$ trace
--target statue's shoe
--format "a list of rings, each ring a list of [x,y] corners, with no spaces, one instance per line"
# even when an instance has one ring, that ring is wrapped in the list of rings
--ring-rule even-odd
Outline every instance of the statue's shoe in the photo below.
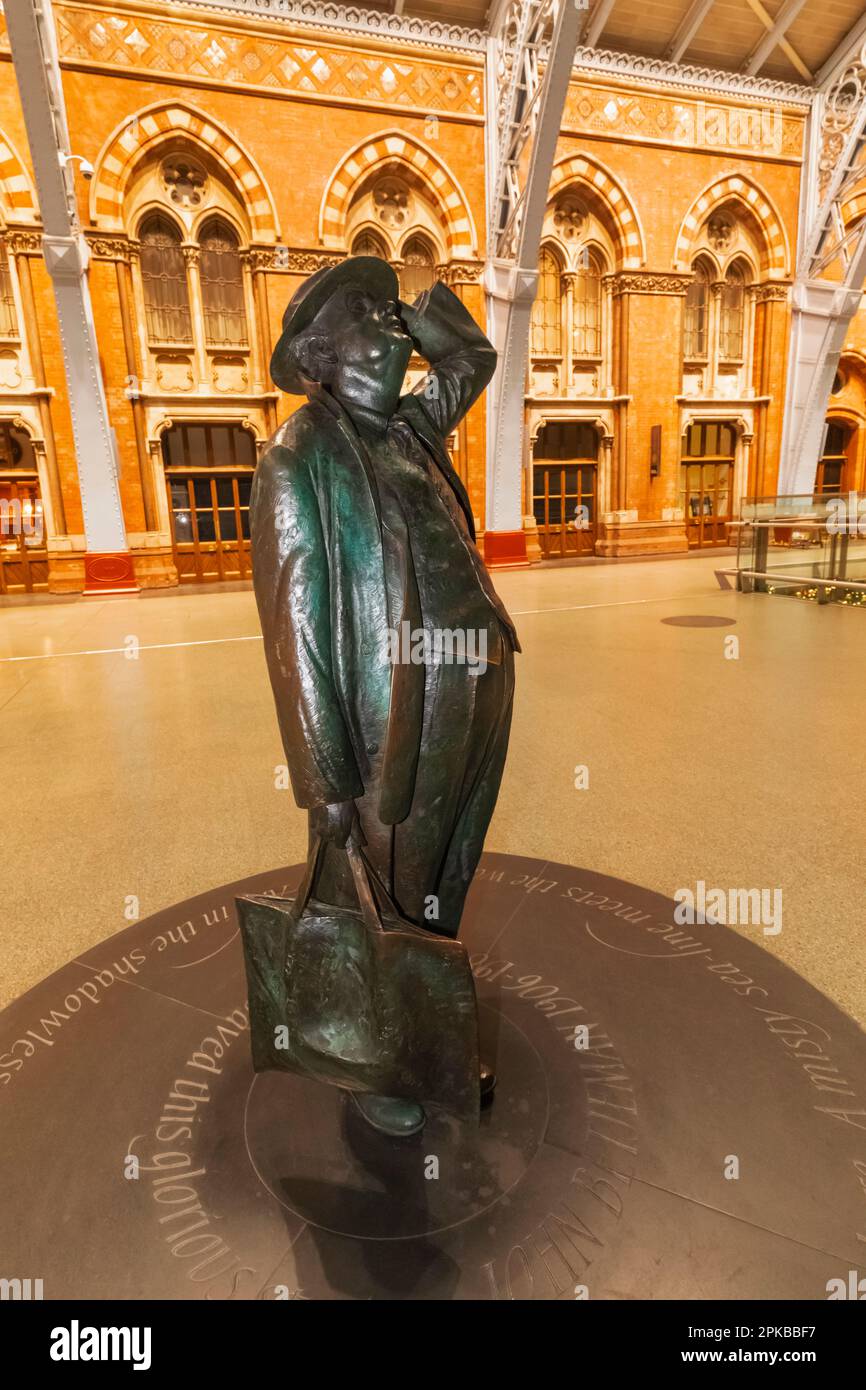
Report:
[[[482,1061],[480,1064],[480,1097],[482,1106],[491,1102],[497,1079],[496,1075],[492,1068],[486,1063]]]
[[[379,1132],[392,1137],[408,1137],[418,1133],[423,1129],[426,1117],[423,1108],[417,1103],[403,1099],[372,1095],[351,1093],[351,1100],[367,1122]]]

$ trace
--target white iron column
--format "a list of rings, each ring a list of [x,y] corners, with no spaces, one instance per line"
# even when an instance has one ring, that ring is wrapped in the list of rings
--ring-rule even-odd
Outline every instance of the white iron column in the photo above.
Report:
[[[525,379],[531,312],[536,291],[538,255],[553,163],[579,31],[587,15],[571,0],[512,0],[500,8],[488,46],[486,118],[487,128],[488,246],[484,280],[488,305],[488,332],[499,353],[498,371],[488,394],[486,560],[494,564],[526,562],[522,480]]]
[[[72,171],[75,165],[63,159],[70,151],[53,20],[49,0],[7,0],[4,7],[35,176],[44,231],[43,246],[46,268],[53,282],[61,333],[85,529],[85,592],[134,591],[136,587],[121,508],[114,441],[110,427],[86,274],[89,255],[77,216]]]
[[[838,68],[815,98],[810,118],[801,199],[797,274],[793,289],[791,336],[786,391],[786,406],[778,489],[783,494],[813,492],[830,392],[848,329],[861,303],[866,270],[866,219],[845,227],[845,200],[866,172],[866,42],[860,45]]]

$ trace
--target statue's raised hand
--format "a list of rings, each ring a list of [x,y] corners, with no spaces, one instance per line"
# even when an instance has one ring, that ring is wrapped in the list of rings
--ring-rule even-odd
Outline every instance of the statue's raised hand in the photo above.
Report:
[[[429,291],[424,291],[416,299],[413,305],[408,304],[400,299],[397,304],[398,313],[405,329],[417,350],[422,351],[418,335],[421,330],[421,319],[429,297]]]

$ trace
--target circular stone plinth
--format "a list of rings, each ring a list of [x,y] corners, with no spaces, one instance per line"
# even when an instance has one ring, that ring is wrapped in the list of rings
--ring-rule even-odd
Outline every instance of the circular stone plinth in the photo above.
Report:
[[[234,907],[236,893],[292,893],[301,869],[280,870],[224,887],[140,922],[67,965],[0,1014],[0,1238],[6,1278],[41,1278],[46,1298],[374,1299],[827,1298],[827,1283],[862,1265],[866,1222],[866,1037],[849,1018],[760,946],[762,927],[749,939],[715,923],[679,927],[670,900],[573,866],[486,854],[470,895],[462,934],[476,970],[484,1052],[500,1076],[495,1098],[474,1129],[433,1113],[421,1135],[397,1142],[370,1131],[342,1092],[282,1073],[252,1073],[243,965]]]

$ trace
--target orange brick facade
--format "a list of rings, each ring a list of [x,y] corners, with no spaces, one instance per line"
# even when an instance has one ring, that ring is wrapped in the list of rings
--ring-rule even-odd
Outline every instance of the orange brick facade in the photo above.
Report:
[[[276,394],[266,370],[285,304],[304,276],[371,240],[411,279],[417,245],[483,323],[485,231],[484,75],[480,55],[310,30],[179,7],[64,3],[54,6],[72,150],[95,166],[91,183],[76,175],[80,216],[91,250],[89,282],[111,423],[115,432],[124,518],[139,584],[165,587],[198,576],[179,555],[175,527],[186,474],[165,467],[180,429],[206,424],[242,431],[258,451],[294,403]],[[670,552],[728,537],[703,522],[712,467],[714,506],[776,491],[804,126],[803,107],[770,107],[587,76],[572,82],[555,162],[543,244],[549,250],[548,301],[533,329],[527,380],[524,509],[530,559],[574,553],[569,501],[550,499],[583,460],[591,548],[599,555]],[[0,37],[0,193],[12,315],[0,340],[0,417],[32,462],[45,513],[46,556],[32,586],[74,592],[83,587],[83,526],[65,378],[52,289],[41,258],[31,164],[8,43]],[[176,229],[193,327],[173,342],[153,330],[143,276],[141,233],[161,212]],[[232,231],[242,268],[245,339],[215,345],[202,328],[205,231],[215,216]],[[830,409],[846,424],[850,487],[866,483],[866,329],[858,319],[842,364],[843,384]],[[485,523],[485,406],[480,403],[451,440],[457,467],[467,484],[481,534]],[[710,439],[731,452],[684,481],[684,451]],[[706,268],[706,305],[694,307],[691,288],[699,260]],[[198,506],[206,471],[188,464],[190,508]],[[206,504],[222,517],[244,504],[226,491]],[[730,425],[731,434],[687,432],[706,423]],[[219,561],[206,577],[242,577]]]

